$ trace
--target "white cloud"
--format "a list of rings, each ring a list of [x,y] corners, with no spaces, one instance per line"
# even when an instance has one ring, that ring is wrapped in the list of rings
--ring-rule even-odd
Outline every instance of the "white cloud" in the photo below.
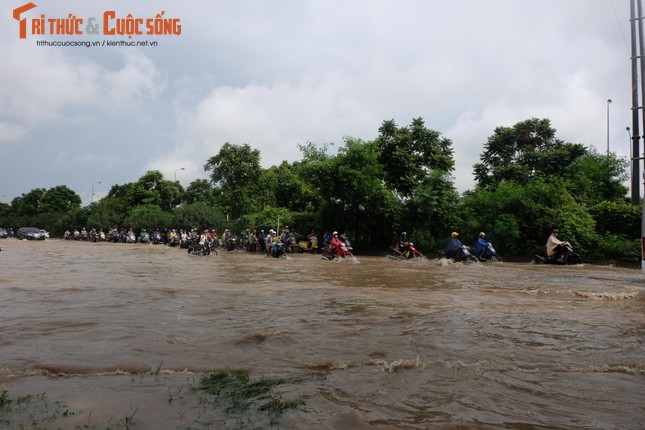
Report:
[[[161,10],[182,20],[183,31],[180,37],[159,37],[157,49],[66,49],[35,47],[35,40],[17,41],[15,21],[7,13],[20,2],[0,11],[0,49],[7,60],[0,70],[0,144],[12,143],[12,153],[42,153],[47,160],[62,160],[44,167],[37,176],[10,166],[0,172],[0,183],[12,185],[5,193],[18,195],[36,186],[56,185],[63,179],[86,189],[99,172],[104,183],[130,182],[149,169],[158,169],[171,179],[176,169],[186,167],[176,175],[183,184],[206,176],[202,166],[226,142],[250,145],[259,149],[265,166],[301,158],[296,144],[312,142],[342,144],[343,135],[369,140],[375,138],[382,120],[394,119],[401,127],[417,117],[455,143],[456,183],[460,190],[474,187],[471,169],[496,126],[509,126],[532,117],[549,118],[563,140],[606,148],[606,100],[612,97],[610,138],[612,149],[619,153],[627,146],[626,126],[631,125],[630,57],[622,33],[628,34],[628,6],[622,3],[546,0],[537,5],[499,0],[458,2],[396,1],[289,1],[193,2],[190,9],[167,5],[146,5],[114,0],[109,7],[122,14],[132,13],[151,17]],[[96,16],[108,6],[99,2],[51,2],[46,7],[49,12],[63,11]],[[96,166],[71,173],[62,166],[71,159],[77,166]]]

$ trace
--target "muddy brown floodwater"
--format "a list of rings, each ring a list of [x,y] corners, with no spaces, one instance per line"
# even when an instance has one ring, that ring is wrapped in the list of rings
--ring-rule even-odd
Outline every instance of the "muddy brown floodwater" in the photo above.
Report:
[[[280,260],[242,252],[196,257],[163,245],[91,243],[54,240],[36,242],[7,239],[0,242],[5,251],[0,257],[0,396],[0,429],[43,423],[40,428],[204,429],[209,428],[357,429],[644,429],[645,421],[645,275],[639,270],[587,265],[562,267],[516,263],[465,265],[436,260],[395,262],[384,257],[360,257],[355,263],[322,261],[317,255],[295,254]],[[246,370],[252,380],[280,378],[286,382],[272,391],[282,401],[298,400],[297,406],[273,416],[254,403],[244,412],[232,410],[229,398],[198,391],[201,379],[215,372]]]

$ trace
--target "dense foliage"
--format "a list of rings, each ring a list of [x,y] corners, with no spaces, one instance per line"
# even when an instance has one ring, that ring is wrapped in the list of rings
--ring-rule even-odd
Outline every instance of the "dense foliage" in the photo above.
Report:
[[[204,228],[243,230],[247,228],[266,229],[287,225],[304,235],[310,231],[337,230],[346,232],[352,239],[357,250],[386,251],[404,230],[427,255],[442,248],[451,231],[458,231],[465,244],[472,244],[480,231],[484,231],[502,255],[530,258],[536,247],[542,245],[554,226],[588,259],[608,259],[639,260],[641,207],[627,204],[625,182],[628,162],[611,154],[605,156],[581,144],[564,142],[558,138],[548,119],[530,119],[508,127],[497,127],[484,145],[479,162],[473,166],[475,188],[460,195],[455,189],[452,174],[454,166],[452,142],[426,126],[422,118],[415,118],[409,126],[400,127],[392,120],[384,121],[375,140],[370,142],[347,136],[334,155],[329,152],[331,145],[302,144],[300,161],[262,168],[260,151],[247,144],[224,143],[219,152],[206,160],[204,166],[210,180],[196,179],[184,190],[179,183],[167,180],[157,171],[148,171],[134,183],[113,185],[106,197],[83,208],[77,193],[62,185],[49,189],[34,189],[6,204],[0,204],[0,226],[17,228],[31,224],[45,229],[59,237],[66,229],[128,227],[135,229]]]

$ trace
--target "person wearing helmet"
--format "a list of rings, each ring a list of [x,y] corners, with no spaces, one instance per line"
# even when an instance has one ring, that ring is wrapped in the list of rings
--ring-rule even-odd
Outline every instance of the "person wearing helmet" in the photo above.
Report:
[[[332,236],[328,251],[329,252],[333,255],[337,255],[337,254],[341,249],[344,243],[341,240],[337,231],[332,232]]]
[[[401,234],[398,249],[401,254],[407,258],[409,255],[410,247],[410,243],[407,236],[407,232],[402,232]]]
[[[463,249],[463,243],[458,239],[459,234],[455,231],[451,232],[451,237],[447,243],[444,252],[446,258],[454,258],[459,250]]]
[[[477,240],[475,246],[475,253],[477,257],[481,260],[486,260],[491,257],[492,254],[489,248],[490,243],[485,238],[486,235],[485,232],[480,232]]]

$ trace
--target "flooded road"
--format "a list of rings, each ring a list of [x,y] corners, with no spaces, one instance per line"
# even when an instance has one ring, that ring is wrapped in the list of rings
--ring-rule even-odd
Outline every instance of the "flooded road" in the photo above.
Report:
[[[466,265],[436,261],[395,261],[382,257],[359,257],[357,262],[327,262],[314,255],[296,254],[285,260],[238,252],[200,257],[190,256],[183,250],[157,245],[92,243],[52,240],[33,242],[10,239],[0,241],[5,251],[0,257],[0,389],[13,408],[0,411],[0,429],[57,415],[52,428],[204,429],[209,428],[360,429],[645,429],[645,276],[640,270],[586,265],[562,267],[514,263]],[[202,378],[213,372],[246,369],[252,378],[286,378],[279,392],[280,399],[298,399],[301,405],[275,418],[251,411],[239,414],[228,412],[224,401],[196,389]],[[30,396],[31,401],[18,405],[20,396]]]

